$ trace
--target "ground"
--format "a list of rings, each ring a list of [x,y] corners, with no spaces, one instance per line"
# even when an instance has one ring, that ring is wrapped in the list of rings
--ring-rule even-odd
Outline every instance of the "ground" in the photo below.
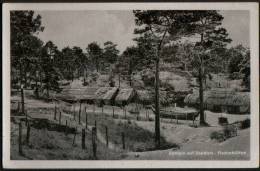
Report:
[[[222,159],[229,160],[239,159],[244,160],[249,159],[250,145],[250,129],[238,130],[238,136],[230,138],[223,142],[218,142],[215,140],[210,139],[210,135],[213,131],[217,131],[223,129],[218,124],[218,117],[225,115],[230,123],[243,120],[251,115],[236,115],[216,113],[206,111],[206,119],[211,127],[193,127],[193,121],[187,120],[180,120],[178,121],[165,118],[161,119],[161,130],[162,140],[164,148],[155,150],[153,141],[154,129],[154,114],[150,111],[142,110],[139,118],[121,108],[114,108],[114,118],[111,106],[105,106],[102,113],[102,108],[86,104],[82,104],[81,120],[79,125],[79,104],[75,105],[75,120],[73,106],[60,102],[56,102],[57,112],[55,121],[54,118],[54,111],[55,103],[34,99],[26,93],[25,103],[26,111],[31,118],[48,119],[51,124],[59,125],[59,113],[61,110],[61,125],[65,125],[67,120],[67,126],[71,128],[77,127],[77,132],[74,145],[73,144],[74,133],[65,134],[65,129],[61,131],[44,129],[37,129],[32,127],[30,140],[31,144],[23,146],[24,155],[19,155],[17,142],[18,136],[18,127],[19,117],[15,116],[11,124],[11,159],[89,159],[93,159],[91,130],[95,123],[95,119],[97,126],[98,148],[97,153],[98,159],[134,159],[175,159],[186,160],[193,159],[218,160]],[[86,128],[86,144],[87,149],[81,149],[81,130]],[[109,138],[109,147],[106,146],[106,137],[105,126],[108,126]],[[126,150],[122,146],[122,140],[121,133],[125,132]],[[240,153],[246,152],[244,154],[224,154],[219,152],[228,152],[226,151]],[[12,100],[20,100],[19,94],[12,96]],[[88,125],[86,126],[86,112],[88,113]],[[26,128],[23,124],[23,134],[26,135]],[[198,125],[198,117],[194,125]]]

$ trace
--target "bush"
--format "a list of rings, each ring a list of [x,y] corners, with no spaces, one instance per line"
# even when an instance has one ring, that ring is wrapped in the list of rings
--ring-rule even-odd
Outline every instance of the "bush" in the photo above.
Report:
[[[245,129],[250,127],[250,119],[248,118],[244,120],[241,122],[240,130],[241,129]]]
[[[219,131],[215,131],[211,133],[210,136],[211,139],[215,139],[220,142],[224,141],[225,139],[224,133]]]
[[[237,135],[237,129],[235,125],[229,125],[225,126],[223,130],[225,138],[229,138]]]
[[[213,139],[215,139],[220,142],[225,141],[225,140],[234,136],[237,136],[237,129],[235,125],[228,125],[224,127],[223,130],[219,131],[215,131],[210,134],[210,138]]]
[[[226,124],[228,124],[228,119],[225,117],[219,117],[218,119],[218,123],[221,125]]]

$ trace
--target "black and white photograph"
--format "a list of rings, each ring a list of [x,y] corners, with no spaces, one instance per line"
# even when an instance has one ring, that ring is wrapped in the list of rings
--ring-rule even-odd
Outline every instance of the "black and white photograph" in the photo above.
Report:
[[[162,5],[162,8],[156,8],[155,4],[144,7],[139,4],[134,5],[121,4],[126,8],[110,5],[101,9],[102,4],[75,4],[72,8],[68,3],[62,10],[61,5],[55,5],[48,10],[47,5],[29,4],[6,4],[4,19],[8,25],[3,28],[6,33],[4,41],[4,67],[3,91],[4,111],[3,115],[4,139],[7,145],[4,151],[9,162],[16,161],[21,163],[47,162],[51,160],[60,161],[59,167],[69,166],[68,161],[81,162],[82,166],[88,169],[88,162],[103,161],[89,167],[106,167],[116,161],[119,166],[121,161],[140,162],[136,167],[143,167],[141,161],[160,163],[166,167],[165,161],[174,162],[168,167],[173,167],[175,161],[181,167],[191,167],[193,162],[205,162],[207,167],[211,167],[209,162],[216,162],[211,166],[220,167],[238,166],[244,164],[250,167],[259,165],[258,147],[259,104],[258,100],[259,90],[259,74],[258,7],[257,2],[245,5],[228,3],[229,8],[221,8],[221,4],[208,6],[204,3],[181,7],[172,3]],[[17,166],[9,164],[8,168]]]

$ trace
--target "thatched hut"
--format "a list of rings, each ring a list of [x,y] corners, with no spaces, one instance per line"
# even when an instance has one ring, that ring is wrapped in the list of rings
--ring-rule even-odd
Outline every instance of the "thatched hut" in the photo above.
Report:
[[[137,102],[144,105],[148,105],[152,103],[153,101],[152,93],[150,91],[146,90],[137,90],[136,93],[136,102]]]
[[[95,92],[96,93],[98,89],[98,87],[86,87],[82,88],[74,89],[71,88],[67,89],[63,89],[61,93],[57,93],[55,97],[56,98],[60,100],[66,101],[69,102],[74,102],[78,101],[90,103],[94,103],[96,96]]]
[[[110,105],[114,103],[114,100],[117,94],[118,90],[118,88],[116,87],[102,87],[98,89],[95,94],[96,95],[96,99],[95,97],[97,103],[100,104],[105,104]]]
[[[249,113],[250,111],[250,93],[248,92],[236,92],[231,90],[223,89],[212,89],[214,90],[206,91],[204,93],[204,107],[209,110],[218,112],[239,113]],[[186,96],[184,100],[185,103],[189,106],[193,106],[198,107],[199,105],[199,93],[197,92],[193,92],[193,93]]]
[[[130,88],[126,89],[120,89],[115,99],[115,103],[118,105],[124,105],[122,106],[129,104],[133,99],[136,93],[136,92],[133,88]]]
[[[101,104],[112,104],[115,98],[118,91],[118,88],[114,87],[83,87],[85,88],[72,89],[74,88],[63,89],[61,93],[56,94],[55,98],[59,99],[60,100],[70,102],[72,102],[70,103],[78,101],[85,102],[91,104],[96,103]]]

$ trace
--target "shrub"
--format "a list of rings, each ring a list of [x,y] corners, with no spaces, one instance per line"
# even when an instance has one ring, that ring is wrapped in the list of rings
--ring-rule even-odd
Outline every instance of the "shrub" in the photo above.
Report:
[[[225,141],[225,140],[234,136],[237,136],[237,129],[235,125],[228,125],[224,127],[223,130],[217,131],[215,131],[210,134],[210,138],[213,139],[215,139],[220,142]]]
[[[218,123],[221,125],[226,124],[228,124],[228,119],[225,117],[219,117],[218,119]]]
[[[224,141],[225,139],[224,133],[219,131],[215,131],[211,133],[210,136],[211,139],[215,139],[220,142]]]
[[[245,129],[250,127],[250,119],[248,118],[242,121],[241,122],[240,129]]]

